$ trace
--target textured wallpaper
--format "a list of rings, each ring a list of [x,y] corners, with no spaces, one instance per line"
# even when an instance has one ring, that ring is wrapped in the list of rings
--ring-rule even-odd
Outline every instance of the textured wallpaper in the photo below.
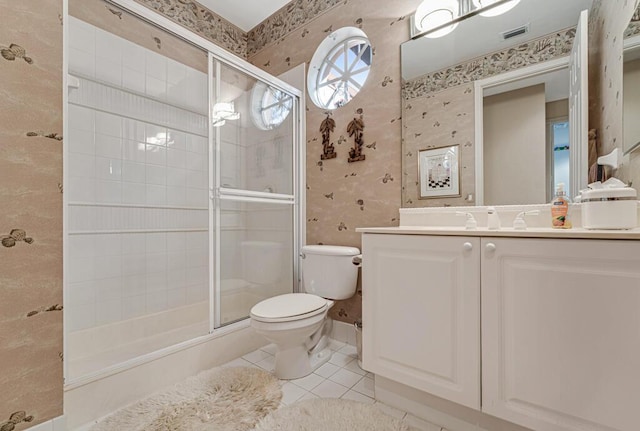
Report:
[[[623,45],[623,34],[627,28],[632,16],[638,7],[638,0],[595,0],[590,14],[589,25],[589,127],[598,129],[598,155],[607,154],[615,148],[622,150],[623,126],[622,83],[623,63],[622,49]],[[626,182],[631,182],[637,188],[640,184],[640,152],[631,153],[630,162],[612,174]]]
[[[21,430],[61,415],[63,411],[62,338],[62,101],[62,0],[34,0],[23,2],[0,0],[0,8],[3,12],[3,23],[0,27],[0,195],[3,205],[0,214],[0,386],[0,430]]]
[[[248,44],[247,55],[250,57],[270,44],[286,36],[291,32],[297,29],[339,4],[345,0],[293,0],[248,32]]]
[[[307,97],[307,242],[361,247],[361,236],[354,228],[369,226],[398,226],[398,210],[401,205],[401,145],[400,44],[408,38],[409,14],[415,9],[416,1],[346,0],[327,10],[313,20],[302,20],[300,25],[284,35],[278,34],[279,39],[248,58],[251,62],[272,74],[278,75],[304,62],[309,63],[317,47],[330,32],[345,26],[360,27],[368,36],[374,49],[373,62],[371,72],[361,92],[349,103],[333,112],[332,117],[336,126],[331,138],[337,153],[337,158],[321,161],[322,147],[321,123],[326,117],[324,110],[317,108]],[[347,133],[347,124],[361,115],[364,122],[364,152],[366,160],[348,164],[349,149],[354,143]],[[350,300],[338,302],[330,312],[334,318],[350,323],[361,316],[361,297],[357,295]],[[315,10],[310,6],[309,10],[298,11],[298,16],[311,17]],[[334,4],[331,0],[319,3]]]
[[[246,58],[247,54],[247,34],[239,28],[200,4],[194,0],[134,0],[137,2],[168,17],[168,18],[231,52],[241,57]]]
[[[473,144],[475,130],[474,119],[474,90],[472,84],[466,84],[403,101],[402,177],[402,207],[442,206],[454,206],[473,205],[473,203],[465,200],[470,193],[475,198],[475,148]],[[419,150],[454,145],[459,145],[460,153],[460,188],[461,196],[457,198],[441,198],[419,199],[418,163]]]

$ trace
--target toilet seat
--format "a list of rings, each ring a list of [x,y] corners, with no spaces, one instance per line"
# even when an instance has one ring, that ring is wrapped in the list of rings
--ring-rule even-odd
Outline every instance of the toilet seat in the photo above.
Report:
[[[277,296],[264,300],[257,304],[251,309],[250,314],[253,319],[264,322],[284,322],[305,319],[325,312],[328,307],[328,301],[321,297],[315,295],[303,293],[291,293]]]

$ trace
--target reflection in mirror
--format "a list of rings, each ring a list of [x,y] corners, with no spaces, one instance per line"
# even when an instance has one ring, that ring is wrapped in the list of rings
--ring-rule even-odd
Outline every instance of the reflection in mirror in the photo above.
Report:
[[[640,115],[640,34],[628,38],[624,41],[623,89],[623,152],[626,154],[640,148]]]
[[[568,69],[564,67],[556,71],[485,89],[483,100],[483,149],[482,153],[483,173],[482,183],[484,190],[483,205],[522,204],[539,204],[549,202],[553,195],[554,185],[562,181],[569,189],[568,80]]]
[[[522,0],[422,0],[415,12],[411,17],[411,38],[414,39],[422,37],[432,38],[432,39],[444,36],[454,31],[460,22],[473,16],[478,15],[485,17],[493,17],[501,15],[507,12],[516,6]]]
[[[460,22],[454,32],[437,39],[420,38],[408,41],[401,46],[403,87],[403,207],[453,205],[543,203],[550,200],[554,182],[566,182],[568,118],[566,109],[569,92],[567,65],[580,12],[591,7],[592,0],[522,0],[514,8],[496,17],[475,16]],[[418,198],[416,154],[421,150],[457,144],[461,145],[461,198],[422,200]],[[511,87],[495,85],[479,95],[475,95],[474,82],[508,76],[518,70],[552,62],[564,63],[564,69],[556,68],[547,76],[541,75],[518,82],[505,78]],[[517,119],[489,113],[487,121],[494,121],[490,133],[504,134],[502,137],[485,136],[484,144],[494,156],[476,155],[475,119],[478,96],[481,106],[490,105],[490,109],[506,112],[511,115],[524,114]],[[475,170],[484,171],[481,178],[490,183],[501,184],[516,192],[493,199],[489,189],[484,202],[477,200]],[[529,103],[521,102],[522,108],[505,108],[513,98],[517,98],[537,85],[536,109]],[[521,147],[510,146],[500,149],[495,141],[514,142],[508,135],[509,129],[518,135]],[[530,151],[536,152],[536,163],[531,162]],[[531,175],[522,175],[524,165],[531,171]],[[532,193],[517,192],[526,185]],[[534,122],[537,118],[535,131],[526,128]],[[524,116],[525,108],[534,113]]]

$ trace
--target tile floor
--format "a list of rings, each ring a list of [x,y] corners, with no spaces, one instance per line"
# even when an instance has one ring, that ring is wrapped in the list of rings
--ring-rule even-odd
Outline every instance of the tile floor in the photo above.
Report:
[[[407,423],[417,430],[422,431],[447,431],[443,428],[427,422],[410,414],[378,402],[374,398],[374,375],[359,368],[357,361],[357,352],[355,346],[332,340],[329,346],[334,352],[330,360],[308,376],[294,380],[281,380],[283,395],[281,406],[286,406],[298,401],[313,398],[336,398],[349,399],[365,403],[376,404],[383,412],[398,418],[404,418]],[[233,366],[244,366],[257,367],[270,371],[274,370],[275,356],[275,345],[272,344],[259,349],[223,365],[224,367]]]

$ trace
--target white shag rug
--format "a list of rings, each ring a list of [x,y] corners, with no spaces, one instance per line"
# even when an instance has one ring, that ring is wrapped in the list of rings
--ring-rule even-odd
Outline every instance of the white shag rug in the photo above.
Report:
[[[279,406],[282,394],[278,380],[268,372],[255,368],[235,367],[233,368],[216,368],[201,373],[167,390],[158,393],[116,412],[93,427],[90,431],[111,431],[115,430],[138,431],[249,431],[264,417]]]
[[[279,409],[267,416],[259,422],[254,431],[412,431],[411,427],[403,421],[385,414],[374,405],[349,400],[337,399],[312,399],[293,404]]]

